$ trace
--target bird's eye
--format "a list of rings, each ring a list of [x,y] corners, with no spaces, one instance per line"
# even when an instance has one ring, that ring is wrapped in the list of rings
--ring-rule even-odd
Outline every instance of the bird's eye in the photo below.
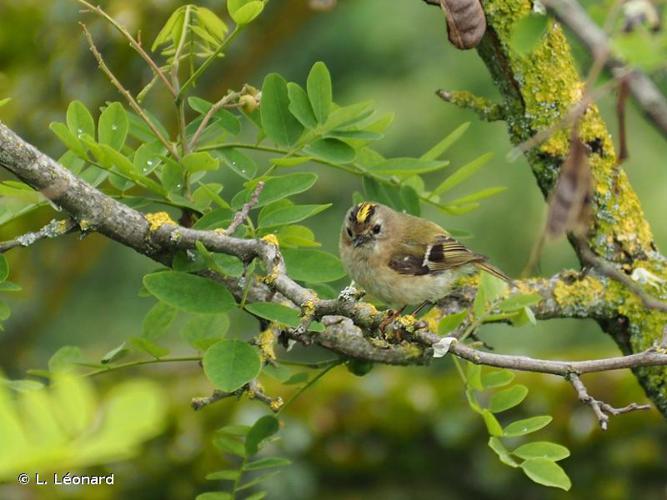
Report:
[[[373,226],[372,230],[374,234],[379,234],[381,230],[381,226],[378,224],[377,224]]]
[[[347,231],[347,233],[350,238],[354,235],[353,234],[350,228],[348,226]]]

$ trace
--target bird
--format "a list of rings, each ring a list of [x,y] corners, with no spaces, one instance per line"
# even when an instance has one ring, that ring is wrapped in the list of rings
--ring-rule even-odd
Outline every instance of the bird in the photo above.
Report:
[[[435,223],[423,218],[396,211],[386,205],[367,201],[356,204],[347,211],[340,233],[339,250],[343,267],[354,282],[375,298],[390,306],[404,307],[419,304],[419,309],[429,303],[434,303],[448,295],[456,281],[461,277],[484,271],[509,283],[512,279],[502,271],[488,262],[487,257],[474,252],[456,240],[445,230]]]

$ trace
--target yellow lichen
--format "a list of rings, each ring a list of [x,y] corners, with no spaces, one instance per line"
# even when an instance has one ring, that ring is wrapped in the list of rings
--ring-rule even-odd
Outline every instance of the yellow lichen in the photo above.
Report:
[[[161,227],[165,225],[177,225],[177,223],[171,219],[170,215],[166,212],[162,211],[163,212],[149,213],[145,214],[144,216],[149,225],[150,231],[156,231]]]
[[[396,323],[402,327],[405,331],[410,332],[414,331],[415,326],[417,319],[412,315],[404,315],[400,316],[396,319]]]
[[[427,323],[428,329],[432,332],[437,332],[438,328],[438,324],[443,317],[442,311],[437,307],[433,307],[423,316],[422,316],[421,320]]]
[[[279,242],[277,236],[274,234],[268,234],[261,238],[261,239],[266,242],[276,247],[279,247]]]
[[[276,333],[273,328],[270,327],[260,333],[256,338],[257,345],[261,354],[263,359],[272,361],[276,359],[276,355],[275,353],[274,346],[276,338]]]
[[[304,302],[301,307],[302,311],[302,316],[307,317],[311,317],[314,315],[316,308],[316,303],[314,299],[309,299]]]
[[[260,278],[262,282],[268,285],[270,285],[274,284],[277,278],[278,278],[279,272],[277,267],[274,267],[271,272],[271,273]]]
[[[278,397],[271,400],[270,404],[270,408],[273,412],[277,412],[284,406],[284,402],[282,398]]]

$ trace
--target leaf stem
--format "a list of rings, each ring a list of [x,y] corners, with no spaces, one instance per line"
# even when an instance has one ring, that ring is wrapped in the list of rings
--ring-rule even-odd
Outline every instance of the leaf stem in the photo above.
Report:
[[[176,362],[198,362],[202,360],[202,356],[190,356],[186,357],[160,358],[136,361],[114,365],[109,365],[105,367],[85,374],[85,376],[90,377],[122,369],[146,365]]]

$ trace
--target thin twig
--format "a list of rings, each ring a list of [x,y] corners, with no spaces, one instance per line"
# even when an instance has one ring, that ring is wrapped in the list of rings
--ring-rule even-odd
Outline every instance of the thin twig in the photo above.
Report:
[[[153,133],[169,152],[173,157],[180,160],[180,156],[174,145],[169,142],[162,134],[131,94],[120,82],[106,64],[101,54],[97,48],[91,35],[85,24],[80,23],[88,42],[91,51],[97,61],[100,68],[107,76],[110,81],[125,98],[130,106],[144,121],[149,127]]]
[[[230,102],[239,97],[242,94],[238,92],[231,92],[223,97],[211,106],[207,113],[203,117],[202,121],[196,130],[192,137],[188,147],[190,151],[194,150],[199,139],[204,130],[216,112],[230,103]]]
[[[109,15],[99,6],[94,6],[85,0],[75,0],[85,6],[92,12],[97,14],[104,18],[118,30],[128,41],[130,45],[146,62],[150,67],[154,73],[164,84],[171,94],[175,97],[177,93],[162,70],[144,49],[139,40],[135,40],[130,33],[126,30],[124,26],[117,22],[114,18]]]
[[[242,209],[235,214],[233,219],[227,229],[225,229],[224,234],[229,235],[233,235],[238,228],[248,216],[251,209],[257,205],[259,197],[264,188],[265,183],[261,180],[255,188],[250,200],[243,205]]]
[[[606,431],[608,427],[609,416],[616,416],[622,414],[640,410],[650,410],[651,406],[647,404],[632,403],[622,408],[616,408],[603,401],[593,398],[588,392],[585,386],[578,375],[574,374],[570,374],[566,378],[572,385],[577,393],[579,400],[583,403],[589,405],[597,418],[602,430]]]
[[[39,230],[35,232],[30,232],[4,242],[0,242],[0,253],[4,253],[16,247],[27,247],[35,243],[40,240],[50,238],[55,238],[72,232],[78,228],[77,223],[72,219],[67,219],[58,221],[54,219]]]
[[[196,411],[221,400],[231,397],[240,397],[246,392],[251,399],[256,399],[270,407],[271,411],[278,412],[284,405],[282,398],[278,397],[274,398],[266,394],[261,386],[256,380],[252,380],[235,391],[227,392],[219,390],[215,390],[210,396],[193,398],[191,402],[191,407]]]
[[[667,312],[667,303],[660,300],[650,295],[636,282],[629,276],[610,263],[598,257],[585,245],[580,245],[579,249],[582,260],[592,266],[604,275],[617,281],[626,286],[629,290],[640,298],[642,302],[647,308]]]

